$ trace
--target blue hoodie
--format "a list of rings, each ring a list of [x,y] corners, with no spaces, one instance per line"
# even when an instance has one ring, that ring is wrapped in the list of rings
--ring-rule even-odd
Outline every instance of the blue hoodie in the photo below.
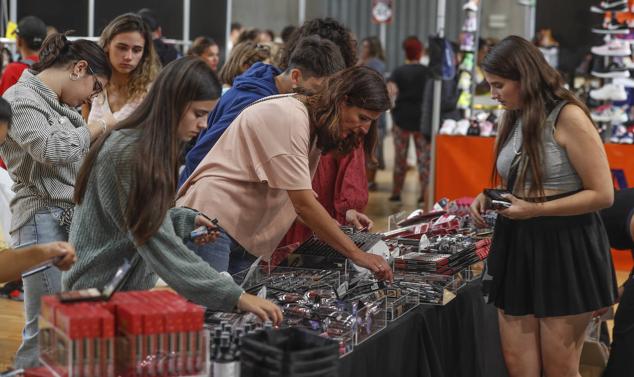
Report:
[[[235,78],[233,86],[222,96],[208,119],[208,127],[200,133],[195,145],[186,155],[185,167],[179,178],[179,188],[188,179],[202,160],[217,142],[224,132],[245,107],[262,98],[272,95],[279,94],[275,82],[275,77],[280,74],[281,70],[271,65],[257,62],[241,75]]]

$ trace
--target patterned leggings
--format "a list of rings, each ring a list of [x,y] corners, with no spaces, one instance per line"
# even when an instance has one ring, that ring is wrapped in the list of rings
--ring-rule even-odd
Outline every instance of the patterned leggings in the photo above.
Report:
[[[407,158],[410,136],[413,136],[416,149],[416,153],[419,177],[421,188],[421,195],[425,194],[422,191],[429,181],[430,157],[430,146],[423,134],[418,131],[407,131],[395,125],[393,128],[393,132],[395,156],[395,162],[393,178],[393,186],[392,195],[400,195],[402,190],[407,169]]]

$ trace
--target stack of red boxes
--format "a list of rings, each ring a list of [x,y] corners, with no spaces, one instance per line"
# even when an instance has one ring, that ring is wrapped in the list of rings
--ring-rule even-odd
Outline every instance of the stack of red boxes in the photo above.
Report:
[[[490,250],[492,240],[490,238],[486,238],[484,239],[478,240],[476,243],[476,253],[480,259],[481,260],[483,260],[487,258]]]
[[[46,296],[42,300],[41,360],[54,375],[67,377],[156,376],[191,376],[208,374],[208,344],[203,326],[204,320],[204,308],[189,302],[171,291],[116,292],[108,302],[61,303],[56,296]]]

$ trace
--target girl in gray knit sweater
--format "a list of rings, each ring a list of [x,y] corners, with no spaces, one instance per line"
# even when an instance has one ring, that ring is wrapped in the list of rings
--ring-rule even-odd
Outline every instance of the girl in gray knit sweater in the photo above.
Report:
[[[186,247],[183,241],[196,226],[214,227],[205,216],[187,208],[173,208],[174,202],[179,154],[182,143],[196,136],[207,124],[207,117],[220,94],[220,85],[215,75],[201,59],[192,57],[177,60],[166,66],[137,110],[128,118],[117,125],[114,131],[101,138],[91,149],[82,166],[76,183],[75,200],[77,204],[70,234],[70,242],[75,246],[78,260],[71,270],[63,274],[63,286],[64,290],[102,287],[113,277],[118,267],[138,253],[142,258],[123,288],[125,290],[143,290],[153,288],[159,276],[184,297],[214,310],[231,311],[236,308],[256,314],[263,320],[269,319],[276,323],[282,320],[281,310],[270,302],[246,293],[228,277],[221,275]]]

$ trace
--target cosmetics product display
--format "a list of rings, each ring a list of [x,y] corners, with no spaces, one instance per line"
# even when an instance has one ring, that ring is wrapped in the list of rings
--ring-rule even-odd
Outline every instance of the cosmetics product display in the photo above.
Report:
[[[171,291],[134,291],[115,293],[109,301],[64,303],[56,296],[43,296],[40,323],[40,335],[41,362],[54,376],[205,376],[209,374],[209,358],[207,333],[203,328],[204,308],[189,302]]]

